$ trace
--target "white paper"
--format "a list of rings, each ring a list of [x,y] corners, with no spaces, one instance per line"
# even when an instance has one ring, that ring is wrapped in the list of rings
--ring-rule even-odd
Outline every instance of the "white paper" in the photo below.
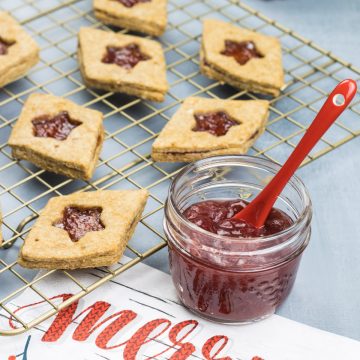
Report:
[[[360,359],[360,342],[313,328],[275,315],[268,319],[251,325],[231,326],[215,324],[199,318],[181,306],[176,297],[170,276],[140,263],[119,276],[113,281],[105,284],[79,301],[71,319],[75,318],[85,309],[94,305],[100,310],[96,313],[99,318],[92,324],[93,328],[84,332],[85,317],[89,312],[82,315],[63,329],[54,329],[54,318],[48,320],[26,334],[13,337],[0,337],[1,359],[24,359],[29,360],[52,359],[77,359],[82,360],[119,359],[131,360],[142,359],[177,359],[251,360],[257,357],[266,360],[327,360]],[[55,273],[39,284],[39,289],[54,295],[75,293],[80,290],[76,285],[62,275]],[[13,310],[21,306],[40,301],[33,291],[26,291],[8,305]],[[48,303],[21,309],[21,318],[34,319],[34,312],[40,314],[49,307]],[[84,284],[94,282],[94,276],[99,276],[99,270],[90,270],[73,273]],[[157,325],[149,336],[156,338],[142,345],[139,336],[135,335],[146,324],[147,328]],[[185,321],[192,321],[178,334],[178,338],[184,337],[180,344],[174,344],[169,337]],[[101,324],[107,318],[122,311],[128,322],[122,329],[115,328],[115,319],[124,318],[118,315]],[[3,315],[0,319],[0,329],[9,328],[9,320]],[[211,350],[208,354],[203,348],[206,343]],[[26,354],[22,354],[27,342],[29,342]],[[136,350],[136,344],[140,342],[141,346]],[[110,348],[122,343],[120,347]],[[216,343],[213,348],[209,344]]]

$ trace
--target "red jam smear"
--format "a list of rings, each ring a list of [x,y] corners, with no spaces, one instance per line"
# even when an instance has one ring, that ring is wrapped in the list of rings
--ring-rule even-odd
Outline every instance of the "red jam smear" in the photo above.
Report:
[[[201,228],[217,235],[240,238],[262,237],[276,234],[288,228],[292,225],[293,221],[287,214],[280,210],[275,208],[272,209],[263,227],[257,228],[241,220],[233,218],[235,214],[241,211],[248,203],[242,200],[229,200],[223,201],[213,200],[209,200],[194,204],[185,210],[184,215],[187,219]]]
[[[212,112],[200,114],[195,114],[196,126],[191,131],[204,131],[208,132],[213,135],[218,136],[222,136],[226,135],[230,128],[233,126],[239,125],[240,123],[234,120],[225,112],[221,111],[217,112]]]
[[[70,239],[75,242],[79,241],[86,233],[96,231],[100,231],[105,229],[105,227],[101,221],[102,208],[95,207],[93,208],[83,208],[72,206],[65,208],[63,214],[63,218],[57,222],[52,225],[56,227],[64,230],[68,232]]]
[[[0,38],[0,55],[6,55],[8,52],[8,48],[13,44],[11,44]]]
[[[141,52],[139,45],[133,43],[123,47],[119,47],[109,46],[107,48],[107,52],[103,58],[101,62],[108,64],[115,64],[126,69],[131,69],[135,67],[140,61],[146,61],[151,58],[145,54]]]
[[[116,0],[126,7],[130,8],[140,3],[144,3],[152,1],[150,0]]]
[[[238,42],[230,40],[225,40],[225,50],[222,51],[221,54],[226,56],[230,56],[234,57],[237,62],[241,65],[245,65],[248,61],[254,58],[263,58],[264,56],[258,51],[254,42],[252,41],[246,41]]]
[[[261,319],[272,314],[288,295],[293,285],[301,256],[297,256],[288,261],[266,269],[266,261],[271,262],[271,258],[264,257],[259,265],[260,270],[246,271],[246,265],[241,266],[242,261],[237,254],[224,259],[224,266],[214,265],[213,254],[210,250],[199,249],[201,245],[193,245],[189,251],[190,255],[169,242],[170,267],[173,281],[179,297],[184,305],[203,317],[228,323],[247,322]],[[203,229],[215,234],[222,235],[238,239],[253,236],[260,236],[273,235],[291,226],[294,222],[287,214],[278,209],[273,208],[263,228],[257,229],[250,225],[238,220],[232,219],[233,215],[247,205],[247,202],[240,200],[228,200],[224,201],[210,200],[191,205],[184,212],[184,216],[190,221]],[[205,235],[203,239],[200,233],[196,233],[196,243],[202,242],[207,243],[211,240]],[[236,265],[236,269],[230,265],[233,260]]]
[[[63,111],[53,117],[46,115],[38,117],[32,120],[33,128],[33,132],[34,136],[38,137],[42,137],[53,138],[62,141],[67,139],[72,130],[82,124],[77,121],[72,120],[67,112]]]

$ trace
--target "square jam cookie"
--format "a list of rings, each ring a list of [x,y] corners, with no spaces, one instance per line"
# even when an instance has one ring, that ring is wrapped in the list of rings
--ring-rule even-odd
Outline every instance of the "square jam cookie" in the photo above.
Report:
[[[167,0],[94,0],[93,4],[95,16],[101,21],[106,24],[112,25],[156,36],[162,35],[166,28],[167,22]]]
[[[43,169],[72,178],[87,180],[91,178],[98,160],[104,137],[103,116],[100,112],[82,107],[68,100],[50,95],[40,94],[32,94],[27,100],[19,118],[14,127],[10,136],[9,145],[15,158],[29,161]]]
[[[3,219],[2,221],[2,217],[1,204],[0,205],[0,245],[1,247],[3,241],[2,232],[2,228],[1,230]]]
[[[0,88],[16,80],[27,73],[29,69],[36,65],[39,60],[39,48],[35,42],[9,14],[0,11]]]
[[[159,102],[163,101],[168,88],[166,76],[166,64],[161,44],[155,41],[135,36],[120,34],[89,28],[81,28],[79,34],[79,42],[78,55],[81,72],[85,82],[88,86],[115,92],[120,92],[146,99]]]
[[[200,54],[200,62],[201,72],[208,77],[234,86],[235,88],[247,90],[253,92],[278,96],[281,90],[284,86],[284,73],[282,63],[282,58],[281,45],[278,39],[274,37],[264,35],[226,23],[221,21],[208,19],[204,21],[203,28],[202,48]]]
[[[113,265],[119,261],[140,219],[147,200],[148,194],[146,190],[125,190],[121,191],[100,191],[76,193],[66,196],[55,197],[50,200],[42,212],[26,238],[19,255],[19,264],[25,268],[48,269],[71,269],[88,268]]]
[[[170,162],[189,162],[216,155],[237,154],[245,154],[258,137],[263,133],[268,116],[269,102],[265,100],[222,100],[191,97],[185,100],[180,108],[166,125],[155,141],[152,148],[152,157],[155,161]]]

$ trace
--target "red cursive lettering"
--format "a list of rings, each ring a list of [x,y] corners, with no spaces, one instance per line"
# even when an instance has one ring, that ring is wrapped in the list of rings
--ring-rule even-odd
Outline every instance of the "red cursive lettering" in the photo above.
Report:
[[[58,340],[65,331],[70,323],[72,322],[73,317],[78,305],[78,301],[74,302],[59,312],[50,327],[44,335],[41,341],[48,342],[54,342]],[[70,294],[63,294],[58,296],[50,299],[62,298],[62,301],[65,301],[74,295]]]
[[[100,325],[114,317],[119,317],[114,321],[101,332],[96,339],[95,344],[100,348],[108,350],[117,348],[127,343],[127,341],[113,346],[108,346],[108,343],[120,330],[137,317],[136,313],[130,310],[125,310],[117,313],[106,319],[97,326],[96,328],[100,326]]]
[[[143,346],[160,337],[169,330],[168,338],[172,345],[167,345],[165,341],[160,343],[167,347],[162,352],[147,358],[155,359],[169,351],[174,351],[172,355],[166,357],[170,360],[185,360],[190,358],[196,351],[196,347],[192,342],[186,341],[199,325],[198,321],[194,320],[187,320],[176,324],[171,328],[172,324],[170,320],[166,319],[156,319],[148,322],[140,328],[127,340],[115,345],[109,345],[109,342],[127,325],[137,318],[137,314],[131,310],[122,310],[111,315],[101,320],[104,315],[111,307],[110,303],[103,301],[96,302],[82,311],[75,318],[75,313],[79,305],[78,301],[76,301],[60,311],[42,338],[42,342],[55,342],[63,335],[68,327],[82,316],[84,317],[76,328],[72,336],[73,340],[78,341],[86,341],[97,330],[105,324],[108,323],[96,337],[95,343],[98,348],[105,350],[109,350],[124,346],[123,357],[124,360],[135,360],[140,351]],[[204,360],[233,360],[228,356],[221,356],[221,352],[225,349],[229,341],[228,337],[223,335],[218,335],[210,338],[206,341],[201,349]],[[61,299],[63,303],[73,296],[73,294],[63,294],[50,298],[50,300]],[[21,310],[36,306],[45,302],[46,301],[39,302],[20,307],[13,312],[16,313]],[[8,324],[14,329],[16,320],[11,317]],[[263,360],[261,357],[255,356],[251,360]]]
[[[198,326],[198,321],[194,320],[188,320],[180,323],[174,326],[171,330],[169,334],[169,338],[171,342],[172,342],[174,346],[180,346],[180,348],[173,354],[169,360],[184,360],[190,357],[194,353],[196,349],[194,345],[189,342],[183,343],[183,340],[189,336]],[[187,327],[191,328],[186,332],[178,339],[179,334]]]
[[[126,344],[124,351],[124,360],[135,360],[138,353],[141,347],[147,343],[154,340],[160,336],[166,331],[168,330],[171,325],[170,321],[166,319],[157,319],[147,323],[138,330],[136,332],[130,339]],[[149,337],[152,332],[165,323],[165,327],[156,334],[151,337]]]
[[[207,340],[203,346],[202,351],[203,357],[204,355],[205,360],[232,360],[232,358],[228,357],[223,357],[219,358],[215,357],[224,349],[228,342],[228,337],[224,336],[213,336],[213,337]],[[211,354],[212,352],[217,346],[218,348],[215,353],[216,354]]]
[[[74,332],[72,338],[77,341],[83,341],[87,340],[90,335],[95,331],[98,326],[94,326],[98,321],[111,306],[108,302],[99,301],[84,310],[71,321],[74,322],[81,316],[85,313],[89,311],[89,314],[83,319]]]
[[[177,324],[170,330],[169,335],[169,340],[174,344],[169,347],[162,352],[150,357],[150,359],[155,359],[172,349],[176,349],[176,345],[181,347],[168,359],[170,360],[184,360],[190,357],[196,350],[195,346],[191,343],[188,342],[183,344],[183,340],[189,336],[198,326],[198,321],[194,320],[187,320]],[[186,332],[179,338],[179,334],[183,332],[183,330],[190,326],[190,329]]]

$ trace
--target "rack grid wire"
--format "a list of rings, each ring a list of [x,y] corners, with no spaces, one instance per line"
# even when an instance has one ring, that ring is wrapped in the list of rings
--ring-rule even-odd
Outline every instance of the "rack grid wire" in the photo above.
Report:
[[[11,13],[41,45],[41,61],[27,76],[0,90],[0,192],[3,214],[3,242],[0,246],[0,311],[17,322],[17,329],[0,329],[0,335],[15,335],[25,332],[131,267],[164,249],[167,244],[162,231],[163,206],[171,178],[182,168],[183,164],[154,163],[150,156],[152,142],[186,96],[198,95],[211,98],[242,99],[255,99],[267,97],[236,90],[226,85],[208,79],[200,74],[198,56],[200,44],[202,19],[208,17],[222,19],[265,34],[276,36],[281,40],[286,78],[286,86],[280,96],[270,100],[270,115],[266,131],[250,150],[250,154],[264,157],[282,164],[300,139],[331,89],[341,80],[350,77],[359,81],[360,70],[237,0],[169,0],[169,23],[167,31],[159,40],[163,45],[167,62],[167,72],[171,88],[164,102],[157,104],[123,95],[86,88],[82,82],[76,57],[77,34],[82,25],[118,31],[102,24],[93,16],[91,0],[17,0],[1,2],[0,8]],[[49,198],[79,190],[146,188],[150,191],[150,198],[141,221],[126,251],[129,261],[112,267],[100,269],[92,284],[82,284],[74,271],[56,271],[80,288],[75,295],[60,303],[38,289],[42,282],[55,271],[48,271],[35,278],[17,264],[16,257],[22,241]],[[62,96],[88,107],[102,111],[105,116],[106,137],[100,161],[91,182],[67,179],[47,173],[24,161],[14,161],[6,141],[26,99],[32,92],[43,92]],[[354,102],[310,154],[304,164],[314,160],[360,134],[360,96],[358,93]],[[38,316],[27,320],[10,308],[11,300],[26,289],[35,293],[49,307]],[[3,294],[4,287],[12,289],[9,293]]]

